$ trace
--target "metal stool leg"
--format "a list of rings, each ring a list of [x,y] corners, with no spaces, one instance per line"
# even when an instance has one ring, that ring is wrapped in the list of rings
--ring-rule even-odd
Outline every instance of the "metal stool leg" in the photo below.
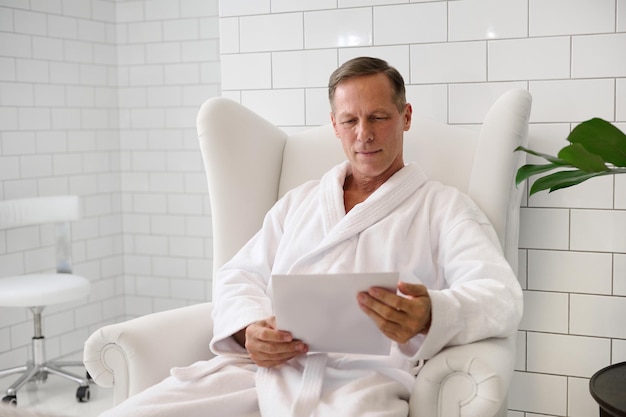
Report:
[[[41,370],[39,366],[34,365],[30,365],[25,373],[22,374],[6,391],[6,396],[16,396],[18,390],[20,389],[29,381]]]
[[[20,373],[24,372],[28,369],[28,365],[24,365],[20,366],[3,370],[0,370],[0,377],[2,377],[10,375],[16,373]]]
[[[48,374],[52,374],[76,382],[79,386],[75,396],[79,402],[84,402],[88,401],[90,397],[89,386],[89,381],[86,376],[82,377],[70,372],[66,371],[60,368],[67,366],[83,366],[82,362],[72,361],[68,361],[46,362],[45,347],[45,339],[42,332],[42,326],[41,313],[44,307],[32,307],[30,309],[33,315],[34,329],[34,335],[32,339],[32,354],[33,360],[26,365],[16,367],[0,371],[0,377],[21,372],[22,374],[6,391],[6,397],[3,398],[3,402],[7,402],[16,405],[17,401],[16,397],[18,390],[22,388],[25,384],[31,381],[42,383],[46,381]]]

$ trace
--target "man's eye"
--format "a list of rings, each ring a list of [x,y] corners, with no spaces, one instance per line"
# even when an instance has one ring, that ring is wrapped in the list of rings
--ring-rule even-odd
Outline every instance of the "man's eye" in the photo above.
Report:
[[[375,116],[377,117],[372,117],[371,120],[379,122],[380,121],[384,121],[389,119],[389,117],[383,116]]]
[[[348,119],[350,120],[345,120],[340,123],[343,125],[347,125],[354,124],[356,121],[356,119]]]

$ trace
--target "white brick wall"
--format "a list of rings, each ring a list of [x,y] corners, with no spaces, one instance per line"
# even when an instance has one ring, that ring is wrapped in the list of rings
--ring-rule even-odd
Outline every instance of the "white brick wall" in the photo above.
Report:
[[[88,302],[48,309],[48,354],[53,357],[79,350],[83,339],[102,323],[210,299],[211,248],[209,206],[194,126],[196,109],[205,98],[220,94],[236,99],[290,131],[328,122],[327,75],[340,63],[357,55],[377,55],[397,66],[409,84],[407,92],[416,114],[450,123],[471,125],[479,123],[494,100],[509,88],[527,88],[534,96],[530,135],[531,146],[546,152],[557,152],[574,123],[599,115],[626,129],[626,0],[472,0],[454,1],[368,0],[221,0],[218,26],[217,0],[29,0],[0,0],[0,199],[71,192],[83,196],[86,217],[73,227],[75,267],[95,284]],[[572,189],[524,198],[521,222],[520,279],[526,291],[526,313],[520,327],[516,368],[509,405],[509,416],[594,416],[598,410],[588,394],[588,380],[594,369],[626,359],[626,331],[620,318],[626,315],[625,177],[596,179]],[[38,256],[50,253],[49,242],[38,245],[32,229],[0,234],[0,276],[43,268]],[[30,316],[21,309],[0,309],[0,369],[26,360],[31,332]]]
[[[210,233],[209,208],[204,199],[206,192],[204,173],[195,131],[195,117],[200,104],[207,98],[219,94],[219,55],[217,1],[185,0],[173,1],[169,0],[149,1],[118,2],[117,15],[117,35],[120,106],[121,172],[125,267],[125,306],[127,315],[138,315],[210,299],[210,258],[206,246]],[[204,227],[191,235],[186,222],[198,222]],[[199,262],[208,268],[202,273],[190,272]]]
[[[42,0],[20,1],[0,0],[0,199],[74,192],[82,196],[85,217],[72,227],[75,270],[92,280],[93,288],[88,300],[46,309],[44,321],[49,358],[80,351],[87,336],[103,324],[151,312],[211,299],[211,229],[206,184],[195,131],[195,115],[202,101],[220,92],[218,0]],[[48,233],[36,227],[0,232],[0,276],[51,268],[54,257]],[[0,369],[27,361],[32,327],[29,312],[19,309],[0,308]]]
[[[507,89],[524,87],[534,96],[529,144],[540,151],[556,153],[574,124],[597,115],[626,128],[626,0],[473,0],[453,1],[377,0],[220,0],[220,35],[223,95],[239,101],[288,130],[328,123],[327,77],[337,65],[356,55],[374,55],[388,60],[400,70],[408,84],[407,93],[416,114],[450,123],[469,125],[480,123],[491,104]],[[509,416],[597,416],[597,406],[588,393],[588,381],[593,372],[609,364],[626,360],[626,328],[621,318],[626,316],[626,216],[626,177],[602,177],[568,190],[524,198],[521,218],[520,255],[520,279],[525,289],[525,315],[520,327],[515,376],[511,390]]]

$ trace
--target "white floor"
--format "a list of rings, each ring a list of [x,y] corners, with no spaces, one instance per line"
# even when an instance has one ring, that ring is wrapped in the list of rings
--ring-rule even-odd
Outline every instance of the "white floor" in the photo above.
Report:
[[[112,389],[100,387],[93,383],[90,386],[90,401],[81,403],[76,400],[76,391],[78,387],[76,383],[54,375],[49,375],[47,381],[42,384],[29,383],[17,392],[17,408],[1,407],[0,412],[0,417],[37,416],[84,417],[95,417],[105,410],[112,407]],[[4,398],[6,389],[18,378],[17,374],[0,378],[0,394]],[[66,368],[77,375],[84,375],[84,369],[78,368]],[[80,356],[64,358],[64,360],[80,360]]]

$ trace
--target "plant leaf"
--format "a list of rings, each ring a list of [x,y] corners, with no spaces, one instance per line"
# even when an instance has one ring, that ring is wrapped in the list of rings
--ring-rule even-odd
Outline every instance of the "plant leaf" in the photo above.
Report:
[[[551,164],[540,164],[542,165],[534,164],[527,164],[519,168],[516,175],[516,185],[518,185],[525,180],[531,176],[535,175],[552,170],[557,168],[561,168],[561,166],[550,163]]]
[[[555,165],[562,166],[566,166],[570,165],[568,162],[551,155],[539,152],[526,148],[522,146],[518,146],[514,151],[522,151],[532,155],[540,157],[550,162]]]
[[[613,173],[609,171],[588,173],[577,169],[577,170],[560,171],[540,178],[533,183],[530,190],[530,196],[542,190],[548,190],[550,192],[576,185],[589,179],[595,177]]]
[[[620,167],[626,167],[626,135],[615,126],[609,122],[600,118],[594,118],[581,123],[574,128],[566,140],[572,143],[579,143],[590,152],[599,156],[605,161]]]
[[[573,166],[585,172],[599,172],[608,171],[609,169],[606,165],[602,157],[599,156],[590,152],[580,143],[575,143],[561,149],[558,154],[558,157],[568,162]]]

